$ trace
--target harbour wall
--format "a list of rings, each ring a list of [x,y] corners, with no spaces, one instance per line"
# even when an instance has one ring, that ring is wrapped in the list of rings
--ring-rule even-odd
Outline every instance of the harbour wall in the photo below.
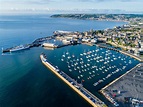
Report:
[[[117,81],[130,72],[138,66],[141,64],[137,64],[137,65],[128,71],[124,74],[119,77],[107,85],[100,90],[101,94],[103,90],[104,90],[111,85]]]
[[[106,95],[105,91],[103,91],[107,89],[105,88],[108,88],[110,86],[123,77],[127,74],[129,73],[134,69],[140,65],[139,63],[138,65],[137,65],[133,68],[126,72],[126,73],[122,75],[118,78],[113,81],[101,89],[99,92],[104,96],[112,103],[116,102],[113,100],[114,99]]]

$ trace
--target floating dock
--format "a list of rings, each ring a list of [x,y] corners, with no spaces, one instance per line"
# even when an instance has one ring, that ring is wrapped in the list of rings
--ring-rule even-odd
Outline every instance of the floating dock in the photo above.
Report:
[[[103,103],[105,102],[103,102],[94,95],[91,93],[86,89],[82,86],[83,85],[76,82],[78,81],[76,81],[69,76],[65,73],[64,72],[59,70],[58,67],[53,66],[49,61],[48,63],[46,56],[43,54],[41,54],[40,57],[43,64],[47,67],[56,75],[61,79],[70,87],[82,97],[89,103],[94,107],[108,107]]]

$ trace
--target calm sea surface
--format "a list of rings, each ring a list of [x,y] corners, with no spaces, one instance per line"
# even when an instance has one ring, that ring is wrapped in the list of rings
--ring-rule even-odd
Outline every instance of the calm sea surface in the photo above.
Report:
[[[75,46],[71,46],[60,48],[61,49],[49,50],[43,49],[42,47],[29,49],[24,51],[8,54],[0,55],[0,107],[86,107],[91,106],[71,89],[61,80],[57,77],[42,64],[39,57],[40,53],[43,52],[47,55],[49,61],[56,65],[62,70],[68,74],[73,78],[79,82],[84,80],[83,85],[94,94],[98,96],[102,99],[102,97],[97,91],[104,86],[117,77],[133,67],[139,62],[126,56],[116,52],[96,47],[96,46],[77,45]],[[35,39],[40,37],[51,36],[55,30],[81,31],[87,31],[91,29],[101,29],[112,28],[115,26],[126,24],[123,22],[97,21],[83,20],[66,19],[58,18],[51,18],[47,15],[31,15],[27,16],[0,16],[0,48],[5,48],[22,44],[31,43]],[[92,85],[99,80],[103,80],[103,78],[107,80],[95,86]],[[117,70],[118,69],[120,70],[106,79],[109,73],[110,74]],[[84,52],[87,55],[83,55]],[[123,66],[126,66],[123,70]]]

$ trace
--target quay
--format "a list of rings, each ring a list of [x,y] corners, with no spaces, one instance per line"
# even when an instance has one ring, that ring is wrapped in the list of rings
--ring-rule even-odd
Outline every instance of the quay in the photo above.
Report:
[[[77,81],[76,81],[69,76],[65,73],[63,71],[59,70],[57,66],[56,67],[49,62],[48,62],[46,57],[45,54],[41,54],[40,57],[43,64],[47,67],[56,75],[61,79],[70,87],[82,97],[90,104],[94,107],[108,107],[103,103],[105,102],[103,102],[90,92],[83,87],[82,84],[77,83]]]
[[[105,89],[114,83],[127,74],[140,65],[139,63],[138,65],[137,65],[128,71],[124,74],[119,77],[107,85],[100,90],[100,92],[103,92],[101,91]]]
[[[112,98],[114,97],[112,96],[106,92],[109,86],[111,90],[112,89],[111,86],[111,85],[116,83],[122,79],[124,77],[130,73],[130,72],[135,71],[135,69],[139,67],[143,61],[140,57],[134,55],[126,51],[116,49],[116,48],[109,47],[98,44],[97,46],[101,48],[105,48],[111,50],[119,52],[122,54],[124,54],[133,58],[139,61],[140,63],[128,71],[124,74],[119,77],[104,87],[99,91],[104,97],[105,95],[105,98],[109,101],[115,106],[119,106],[119,105],[116,100],[117,99]],[[134,75],[133,76],[134,78]]]
[[[127,72],[116,79],[101,89],[99,92],[105,96],[108,100],[116,106],[117,105],[119,104],[109,95],[104,91],[113,84],[117,82],[119,80],[125,76],[129,73],[133,71],[135,69],[140,66],[140,63],[128,71]]]
[[[143,79],[143,63],[141,63],[139,64],[127,74],[114,83],[108,87],[107,86],[105,90],[104,88],[103,94],[109,99],[113,101],[113,100],[118,102],[121,107],[143,107],[143,96],[142,98],[143,94],[142,91],[143,83],[142,85]]]

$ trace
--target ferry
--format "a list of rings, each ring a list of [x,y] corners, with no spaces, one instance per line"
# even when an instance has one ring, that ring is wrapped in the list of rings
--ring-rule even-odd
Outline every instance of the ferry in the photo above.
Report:
[[[22,50],[29,49],[31,47],[28,45],[23,46],[25,45],[23,45],[19,45],[21,46],[17,46],[10,49],[10,52],[13,52]]]

